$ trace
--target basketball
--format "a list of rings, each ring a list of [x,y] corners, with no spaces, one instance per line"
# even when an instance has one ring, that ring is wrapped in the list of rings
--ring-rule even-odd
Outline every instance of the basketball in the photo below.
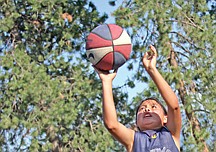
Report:
[[[132,48],[131,41],[131,39],[127,32],[121,27],[115,24],[102,24],[93,29],[87,37],[86,46],[86,52],[87,58],[94,66],[95,67],[101,70],[114,70],[119,68],[120,67],[129,59]]]

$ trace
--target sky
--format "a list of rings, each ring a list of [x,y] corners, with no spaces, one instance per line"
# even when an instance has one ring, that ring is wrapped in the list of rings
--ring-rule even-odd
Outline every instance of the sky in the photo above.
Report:
[[[115,24],[115,19],[112,15],[112,12],[115,10],[122,4],[123,0],[117,0],[115,6],[110,6],[108,0],[91,0],[96,6],[98,10],[101,14],[101,15],[105,13],[110,17],[104,22],[108,24],[112,23]],[[113,81],[113,86],[116,87],[123,86],[126,82],[129,77],[131,77],[131,74],[135,72],[133,71],[129,71],[127,68],[127,61],[125,64],[118,69],[117,75]],[[142,91],[146,86],[144,84],[140,83],[136,83],[136,87],[131,89],[132,88],[127,87],[123,87],[122,90],[123,91],[125,91],[129,93],[128,95],[129,97],[129,102],[131,102],[138,92]]]
[[[118,0],[116,1],[116,5],[115,6],[111,6],[109,5],[109,1],[107,0],[91,0],[96,6],[98,10],[101,14],[102,15],[105,11],[106,15],[107,13],[109,17],[106,21],[106,23],[115,23],[114,17],[111,16],[111,13],[119,7],[123,1],[124,0]]]

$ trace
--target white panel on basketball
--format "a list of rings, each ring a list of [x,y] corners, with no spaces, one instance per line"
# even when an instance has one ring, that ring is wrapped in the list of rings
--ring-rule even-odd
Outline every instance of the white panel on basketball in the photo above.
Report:
[[[125,30],[124,29],[121,35],[118,39],[114,40],[113,39],[113,44],[116,45],[129,44],[131,44],[131,39]]]
[[[107,47],[104,47],[91,49],[86,51],[87,56],[90,61],[93,65],[97,64],[105,55],[113,51],[113,47],[111,46]]]

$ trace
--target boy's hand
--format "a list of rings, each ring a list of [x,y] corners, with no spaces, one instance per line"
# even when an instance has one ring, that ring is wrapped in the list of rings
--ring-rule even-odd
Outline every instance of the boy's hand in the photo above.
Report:
[[[156,50],[154,46],[150,45],[150,50],[151,50],[150,52],[146,52],[144,55],[142,60],[144,68],[145,68],[147,72],[149,72],[155,68],[156,66],[157,51]]]
[[[100,70],[94,67],[95,70],[98,74],[102,82],[109,81],[111,81],[112,82],[115,77],[117,73],[117,69],[113,71],[115,72],[112,73],[108,71],[106,71]]]

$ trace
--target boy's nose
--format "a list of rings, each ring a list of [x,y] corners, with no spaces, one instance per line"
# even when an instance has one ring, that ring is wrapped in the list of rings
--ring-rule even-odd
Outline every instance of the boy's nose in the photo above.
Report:
[[[150,110],[150,108],[146,107],[145,110],[145,112],[149,112]]]

